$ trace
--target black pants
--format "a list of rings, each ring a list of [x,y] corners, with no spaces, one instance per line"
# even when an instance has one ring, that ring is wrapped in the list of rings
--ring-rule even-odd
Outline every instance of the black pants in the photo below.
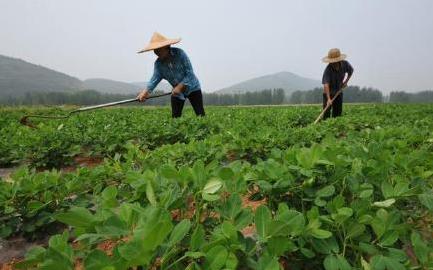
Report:
[[[193,108],[196,115],[199,116],[205,116],[205,113],[203,105],[203,99],[201,90],[190,93],[190,95],[186,97],[188,98]],[[174,118],[180,117],[182,115],[182,111],[184,106],[185,100],[181,100],[177,98],[172,96],[171,98],[172,116]]]
[[[343,99],[343,95],[341,92],[333,102],[332,104],[324,114],[323,119],[329,118],[331,114],[331,108],[332,110],[332,117],[337,117],[342,115]],[[323,94],[323,109],[326,107],[327,103],[327,98],[326,94]],[[335,96],[331,94],[331,99]]]

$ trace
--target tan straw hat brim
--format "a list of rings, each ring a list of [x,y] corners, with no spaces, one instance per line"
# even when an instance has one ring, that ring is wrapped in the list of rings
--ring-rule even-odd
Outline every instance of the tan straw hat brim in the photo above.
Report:
[[[347,55],[345,54],[340,54],[340,56],[336,58],[329,58],[328,56],[321,59],[325,63],[332,63],[339,62],[346,59]]]
[[[178,43],[181,41],[181,38],[177,38],[179,39],[169,39],[161,42],[157,42],[151,43],[143,49],[137,52],[140,53],[141,53],[153,50]]]

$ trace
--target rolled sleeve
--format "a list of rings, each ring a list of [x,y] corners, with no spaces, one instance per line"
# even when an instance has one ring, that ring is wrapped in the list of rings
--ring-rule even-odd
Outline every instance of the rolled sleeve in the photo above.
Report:
[[[157,64],[157,62],[155,62],[154,68],[154,72],[151,78],[148,82],[147,85],[147,89],[150,93],[153,92],[153,91],[160,82],[162,79],[161,73]]]

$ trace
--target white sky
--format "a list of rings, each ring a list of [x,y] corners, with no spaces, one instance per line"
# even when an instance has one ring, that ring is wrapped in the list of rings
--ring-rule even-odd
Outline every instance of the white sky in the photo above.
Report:
[[[98,77],[130,82],[148,80],[152,73],[154,54],[139,55],[135,52],[146,44],[155,30],[171,37],[183,37],[180,46],[188,53],[205,92],[216,90],[247,79],[280,71],[290,71],[299,75],[320,80],[324,67],[320,60],[331,47],[338,47],[349,55],[348,59],[356,69],[352,84],[377,87],[385,92],[393,90],[417,91],[433,88],[433,0],[223,0],[213,1],[199,0],[167,1],[127,0],[0,0],[0,54],[16,57],[57,70],[82,79]]]

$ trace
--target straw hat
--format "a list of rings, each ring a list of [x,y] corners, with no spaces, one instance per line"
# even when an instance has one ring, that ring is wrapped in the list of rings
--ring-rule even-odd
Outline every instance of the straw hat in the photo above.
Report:
[[[328,55],[327,57],[322,58],[322,61],[325,63],[333,63],[341,61],[345,59],[346,57],[346,55],[345,54],[341,54],[340,50],[338,48],[334,48],[329,50]]]
[[[173,39],[169,39],[157,32],[155,32],[152,37],[149,43],[146,47],[139,51],[137,52],[140,53],[141,53],[153,50],[164,47],[170,45],[175,44],[181,41],[181,38]]]

